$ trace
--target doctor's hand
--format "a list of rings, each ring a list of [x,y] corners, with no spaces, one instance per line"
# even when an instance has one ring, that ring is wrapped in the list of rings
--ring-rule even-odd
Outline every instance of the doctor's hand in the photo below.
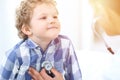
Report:
[[[32,76],[33,80],[64,80],[62,74],[59,72],[54,68],[51,69],[51,72],[56,76],[53,78],[47,74],[44,68],[39,72],[34,69],[35,68],[30,67],[28,73]]]

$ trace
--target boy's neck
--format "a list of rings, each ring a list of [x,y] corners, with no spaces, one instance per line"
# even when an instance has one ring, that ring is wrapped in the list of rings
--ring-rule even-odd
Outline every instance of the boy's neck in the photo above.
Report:
[[[46,50],[50,42],[46,43],[47,42],[43,43],[45,42],[38,44],[42,49],[44,52]]]
[[[40,40],[36,39],[36,40],[31,38],[30,39],[36,43],[41,49],[42,47],[43,52],[44,51],[46,50],[48,46],[51,41],[52,40],[42,40],[38,39]]]

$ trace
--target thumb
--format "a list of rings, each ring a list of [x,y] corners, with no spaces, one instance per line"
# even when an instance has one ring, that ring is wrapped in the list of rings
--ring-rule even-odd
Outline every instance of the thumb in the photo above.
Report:
[[[54,75],[57,75],[61,73],[59,72],[54,68],[52,68],[51,71]]]

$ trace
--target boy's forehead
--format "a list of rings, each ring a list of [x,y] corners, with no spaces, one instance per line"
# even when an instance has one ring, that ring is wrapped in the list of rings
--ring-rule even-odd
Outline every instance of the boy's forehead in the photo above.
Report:
[[[56,6],[55,6],[51,4],[37,4],[34,9],[33,12],[37,12],[42,13],[48,12],[51,13],[49,12],[55,13],[59,14],[58,13]]]

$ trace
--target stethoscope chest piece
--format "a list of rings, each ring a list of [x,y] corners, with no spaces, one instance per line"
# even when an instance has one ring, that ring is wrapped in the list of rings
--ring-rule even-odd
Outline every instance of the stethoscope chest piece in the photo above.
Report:
[[[48,71],[50,71],[52,68],[53,67],[50,61],[45,61],[42,63],[42,67],[43,67]]]
[[[56,76],[50,71],[52,68],[53,67],[51,62],[49,61],[44,61],[41,66],[43,68],[45,68],[47,74],[53,78],[54,77]]]

